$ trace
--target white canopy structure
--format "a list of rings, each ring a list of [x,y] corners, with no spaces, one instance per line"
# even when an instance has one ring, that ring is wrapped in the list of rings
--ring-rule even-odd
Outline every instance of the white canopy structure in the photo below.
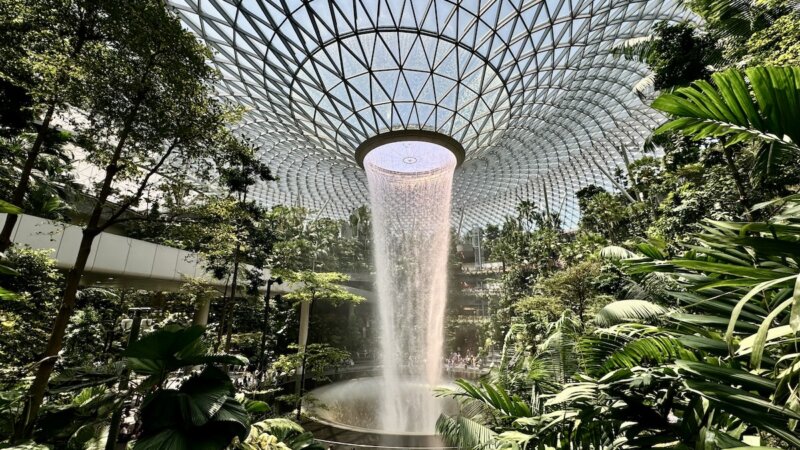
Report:
[[[248,108],[245,121],[238,130],[261,146],[263,159],[281,180],[257,186],[252,194],[268,205],[277,203],[302,205],[335,217],[345,217],[355,208],[367,203],[366,177],[354,156],[356,147],[371,137],[396,130],[429,130],[454,138],[465,148],[465,158],[454,179],[453,215],[467,227],[500,221],[523,198],[558,209],[567,226],[577,223],[576,191],[589,184],[611,187],[609,178],[625,159],[640,157],[643,141],[662,118],[641,101],[631,88],[648,73],[644,64],[615,57],[611,49],[629,39],[648,35],[656,22],[684,20],[690,15],[674,0],[167,0],[188,27],[217,51],[213,61],[223,76],[218,85],[220,95]]]

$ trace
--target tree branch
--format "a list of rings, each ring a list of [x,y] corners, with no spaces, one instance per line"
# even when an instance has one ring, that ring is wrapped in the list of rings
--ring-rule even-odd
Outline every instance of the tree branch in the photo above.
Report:
[[[116,212],[103,223],[99,228],[101,232],[117,222],[122,214],[129,210],[131,206],[141,200],[145,190],[148,187],[150,178],[160,169],[180,143],[180,138],[175,138],[160,159],[148,172],[142,180],[134,195],[120,205]]]

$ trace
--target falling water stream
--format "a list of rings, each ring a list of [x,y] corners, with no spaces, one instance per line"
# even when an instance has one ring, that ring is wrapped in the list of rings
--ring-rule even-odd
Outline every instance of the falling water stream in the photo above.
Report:
[[[454,154],[444,147],[429,142],[406,141],[385,144],[370,151],[363,160],[368,179],[373,225],[373,236],[380,323],[381,348],[384,386],[379,410],[380,428],[386,432],[434,434],[436,420],[441,411],[441,403],[433,396],[432,388],[441,381],[447,282],[447,264],[449,244],[450,205],[453,174],[457,163]]]

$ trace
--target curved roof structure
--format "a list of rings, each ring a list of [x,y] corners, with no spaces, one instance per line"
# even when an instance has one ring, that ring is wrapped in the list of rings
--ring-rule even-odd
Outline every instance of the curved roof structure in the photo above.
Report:
[[[657,21],[685,19],[689,15],[672,0],[168,0],[188,27],[216,49],[214,61],[221,73],[220,94],[249,108],[239,132],[255,140],[280,181],[255,187],[254,195],[266,204],[284,203],[309,207],[329,216],[346,217],[354,208],[367,203],[366,177],[354,158],[355,149],[368,138],[393,130],[424,129],[450,136],[462,144],[467,154],[454,179],[453,218],[468,227],[501,221],[524,198],[560,211],[568,226],[577,223],[577,205],[573,192],[589,184],[609,186],[609,178],[625,159],[639,156],[644,139],[661,118],[631,91],[634,84],[648,74],[644,65],[611,56],[611,49],[624,40],[647,35]]]

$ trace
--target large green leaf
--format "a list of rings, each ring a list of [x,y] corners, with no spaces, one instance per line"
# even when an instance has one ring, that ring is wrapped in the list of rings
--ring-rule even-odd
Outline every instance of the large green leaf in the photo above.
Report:
[[[691,260],[674,260],[670,262],[677,266],[684,268],[708,273],[733,276],[738,277],[750,278],[756,280],[771,280],[777,277],[775,271],[757,268],[740,266],[731,264],[701,261]]]
[[[485,381],[481,381],[478,387],[465,380],[456,380],[456,385],[462,390],[453,394],[457,397],[467,397],[481,401],[498,411],[510,417],[521,417],[530,416],[532,413],[529,405],[515,395],[511,395],[501,386],[497,385],[493,385]]]
[[[668,313],[667,309],[659,305],[643,300],[619,300],[607,305],[600,310],[595,317],[595,322],[598,326],[605,327],[624,322],[649,322],[663,316]]]
[[[748,390],[754,390],[767,396],[771,395],[775,390],[777,386],[775,382],[769,379],[738,369],[710,364],[698,361],[676,360],[675,365],[684,372],[695,375],[707,380],[714,380],[734,385],[738,385]]]
[[[767,431],[794,445],[800,445],[800,437],[788,428],[788,419],[800,419],[800,415],[784,407],[776,405],[765,399],[742,390],[720,384],[687,379],[683,382],[688,389],[708,399],[729,413],[752,425]]]
[[[588,382],[583,383],[575,383],[565,386],[563,390],[545,402],[545,406],[551,406],[563,403],[589,402],[595,399],[598,394],[598,389],[597,384]]]
[[[765,345],[774,341],[778,341],[785,337],[793,335],[795,333],[788,324],[784,326],[770,327],[762,344]],[[737,356],[744,356],[752,353],[758,334],[753,334],[741,340],[736,353]]]
[[[702,351],[720,356],[724,356],[728,354],[728,346],[724,341],[717,339],[710,338],[702,336],[690,335],[678,336],[678,340],[684,347]]]
[[[671,336],[663,335],[649,336],[634,340],[615,352],[608,356],[603,366],[607,370],[619,368],[632,368],[638,366],[658,366],[678,358],[693,358],[693,354],[685,349],[678,339]]]
[[[497,433],[485,425],[466,417],[462,416],[450,417],[443,415],[437,420],[436,426],[437,432],[448,444],[461,449],[472,449],[476,450],[496,447],[494,444],[497,437]]]
[[[732,321],[729,318],[710,315],[692,314],[673,314],[669,317],[675,321],[704,327],[708,327],[721,330],[725,330]],[[754,333],[758,331],[758,326],[744,321],[736,321],[734,322],[735,331],[745,333]]]
[[[793,278],[797,278],[797,275],[774,279],[762,282],[745,294],[738,302],[732,312],[730,318],[725,335],[725,339],[732,348],[733,335],[737,327],[740,327],[741,323],[739,318],[745,305],[757,295],[768,289],[770,289],[780,285],[783,283],[791,282]]]
[[[741,298],[735,296],[723,295],[717,289],[706,289],[699,292],[669,292],[668,295],[678,301],[680,305],[695,312],[730,317]],[[742,309],[739,314],[741,318],[749,322],[760,322],[768,312],[759,305],[752,302],[746,302],[742,304]]]
[[[262,432],[277,436],[280,435],[287,435],[293,432],[301,433],[305,431],[302,426],[291,420],[286,418],[270,418],[258,422],[251,425]]]
[[[790,315],[790,319],[789,323],[792,330],[794,333],[800,332],[800,275],[796,279],[794,288],[793,293],[793,301],[791,310]]]
[[[785,417],[785,419],[800,419],[800,414],[794,412],[786,407],[774,404],[768,400],[745,391],[725,385],[717,383],[692,380],[688,379],[683,381],[689,389],[709,399],[717,402],[729,408],[739,411],[745,411],[747,410],[758,411],[762,414],[774,414]],[[745,416],[740,418],[747,420],[756,420],[756,417]]]
[[[636,257],[635,253],[628,250],[623,247],[617,246],[607,246],[602,248],[600,252],[600,256],[607,259],[612,260],[622,260]]]
[[[0,200],[0,214],[11,214],[16,215],[24,213],[21,208],[15,205],[5,201]]]
[[[4,288],[0,287],[0,300],[10,301],[14,301],[22,299],[20,295],[14,292],[8,290]]]
[[[230,378],[220,368],[208,367],[199,375],[190,377],[180,388],[180,393],[188,399],[186,406],[183,410],[183,414],[188,414],[194,426],[202,426],[218,413],[228,398],[233,392],[233,387]]]
[[[199,374],[191,377],[178,390],[168,389],[161,389],[147,397],[141,409],[142,435],[135,445],[135,450],[164,448],[169,449],[182,449],[221,450],[227,447],[236,436],[243,440],[249,432],[249,416],[243,406],[234,399],[232,381],[220,368],[208,367]]]
[[[784,256],[794,258],[800,257],[800,243],[783,239],[779,239],[760,237],[749,237],[741,237],[732,239],[732,242],[752,249],[758,254],[769,256]]]
[[[782,303],[772,311],[767,316],[761,324],[756,334],[752,345],[751,358],[751,366],[755,369],[759,369],[761,365],[765,346],[768,336],[768,332],[773,326],[774,322],[778,316],[782,314],[784,310],[788,308],[792,305],[793,301],[791,298]]]
[[[743,73],[734,68],[712,75],[713,84],[703,81],[695,82],[692,86],[678,89],[673,93],[663,94],[652,103],[654,108],[672,115],[676,118],[660,127],[655,132],[680,131],[697,139],[709,137],[726,137],[729,144],[748,139],[755,139],[778,144],[796,151],[800,132],[798,121],[800,117],[800,106],[797,99],[800,95],[800,68],[788,67],[754,67],[745,71],[754,92],[751,94]]]
[[[176,325],[168,325],[143,337],[130,345],[123,355],[127,358],[128,366],[133,370],[141,374],[150,375],[156,378],[156,383],[168,373],[182,368],[209,364],[232,365],[244,365],[248,362],[246,358],[236,355],[218,355],[208,354],[200,339],[206,329],[201,326],[183,327]]]
[[[128,364],[133,370],[145,374],[152,374],[179,368],[179,361],[185,357],[195,357],[204,355],[205,351],[200,349],[197,344],[204,331],[204,326],[183,327],[176,325],[168,325],[164,327],[146,335],[131,344],[123,354],[128,360]]]
[[[82,428],[86,431],[102,426],[114,410],[121,406],[123,398],[115,392],[108,392],[104,389],[88,388],[78,394],[72,403],[65,405],[50,405],[41,413],[37,421],[34,436],[39,442],[67,442],[77,434]]]
[[[800,144],[800,97],[800,67],[751,67],[746,71],[760,110],[765,118],[766,125],[764,129],[780,137],[788,137],[795,146]]]

